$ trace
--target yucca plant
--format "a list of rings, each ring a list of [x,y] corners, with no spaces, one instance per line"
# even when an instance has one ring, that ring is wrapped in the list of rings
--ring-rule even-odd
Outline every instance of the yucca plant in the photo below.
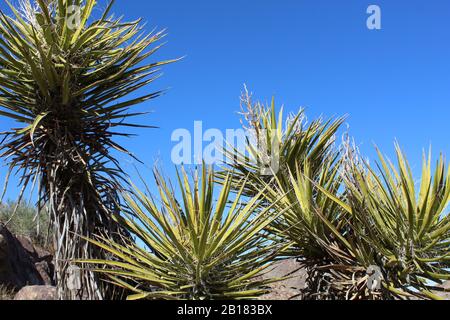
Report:
[[[245,188],[245,194],[250,196],[258,193],[265,184],[270,182],[275,177],[284,180],[289,180],[289,172],[295,173],[297,169],[303,169],[303,163],[308,160],[311,176],[318,177],[322,169],[323,163],[330,159],[335,163],[338,155],[333,147],[336,133],[344,121],[344,118],[325,121],[321,119],[314,120],[308,123],[303,108],[296,114],[292,114],[286,117],[283,108],[277,113],[274,98],[270,105],[264,105],[258,102],[254,102],[246,89],[241,98],[241,107],[243,115],[242,125],[249,135],[245,152],[229,146],[224,150],[224,154],[229,158],[229,165],[224,171],[217,174],[219,180],[227,175],[228,170],[233,170],[234,176],[241,179],[248,176],[248,184]],[[239,190],[240,186],[236,185],[232,189]]]
[[[442,291],[442,281],[449,280],[449,240],[450,220],[447,212],[450,194],[449,171],[442,156],[437,163],[433,178],[430,159],[424,161],[420,189],[416,188],[411,170],[405,157],[397,146],[398,169],[380,154],[379,175],[366,163],[356,158],[353,152],[340,161],[343,165],[331,170],[328,164],[324,162],[322,178],[314,182],[307,165],[303,170],[297,169],[297,175],[290,174],[290,184],[279,181],[264,194],[269,199],[285,195],[277,204],[278,210],[287,208],[281,219],[271,224],[272,230],[296,244],[290,249],[299,254],[301,263],[309,270],[308,286],[303,295],[307,299],[439,299],[437,292]],[[382,288],[369,288],[370,269],[379,268],[382,274]]]
[[[279,199],[275,209],[285,213],[273,221],[267,229],[270,233],[291,246],[281,254],[284,256],[297,257],[300,263],[307,269],[309,288],[302,294],[305,299],[326,299],[345,298],[353,285],[352,278],[354,274],[364,271],[359,265],[354,263],[356,258],[348,247],[348,243],[343,235],[348,231],[348,214],[327,196],[322,193],[319,188],[323,188],[338,198],[342,197],[341,155],[334,145],[336,135],[345,118],[325,121],[320,119],[307,123],[303,110],[285,119],[283,110],[276,114],[274,99],[269,107],[258,103],[253,103],[249,94],[245,92],[242,99],[245,121],[244,128],[255,134],[258,145],[249,141],[247,148],[248,157],[232,147],[224,151],[231,161],[230,169],[235,177],[249,176],[244,189],[247,195],[253,194],[264,188],[268,191],[264,193],[265,201],[261,204],[268,205]],[[267,169],[263,166],[269,162],[263,156],[269,156],[278,165],[268,174],[262,174],[261,169]],[[342,267],[331,272],[320,269],[329,265]],[[218,174],[218,181],[224,175],[225,171]],[[340,272],[344,264],[346,272]]]
[[[148,34],[141,28],[140,21],[126,22],[110,14],[113,0],[99,17],[94,17],[93,13],[97,6],[96,0],[35,0],[23,2],[22,8],[11,7],[12,17],[0,12],[0,116],[18,121],[18,127],[4,133],[0,148],[0,155],[8,161],[11,173],[16,169],[20,174],[20,181],[24,189],[32,183],[38,185],[40,207],[47,203],[55,226],[54,236],[56,248],[56,274],[60,298],[71,299],[83,298],[94,299],[104,298],[103,288],[98,285],[95,275],[89,272],[78,275],[69,273],[70,260],[74,258],[105,258],[104,252],[78,237],[102,233],[105,237],[123,233],[110,217],[118,212],[117,205],[120,201],[118,193],[124,174],[112,151],[130,153],[114,140],[119,136],[130,136],[125,132],[118,131],[119,127],[139,126],[130,122],[130,118],[140,114],[129,110],[132,106],[159,96],[161,92],[155,92],[127,99],[128,95],[156,80],[158,67],[171,61],[148,63],[147,59],[161,46],[155,44],[165,35],[161,32]]]
[[[434,285],[450,279],[450,216],[447,210],[450,202],[450,171],[442,154],[435,166],[433,175],[431,152],[428,161],[424,155],[421,180],[417,183],[406,158],[398,145],[396,147],[397,167],[379,152],[378,172],[368,164],[353,164],[351,170],[346,173],[347,200],[338,202],[352,217],[351,225],[356,237],[361,240],[363,246],[371,249],[363,257],[381,269],[384,280],[384,290],[399,298],[409,298],[413,297],[439,299],[435,292],[440,289]]]
[[[368,299],[373,297],[367,286],[366,270],[371,264],[365,265],[365,260],[361,258],[361,251],[359,245],[359,239],[355,239],[351,227],[351,215],[340,206],[340,200],[343,196],[342,190],[342,179],[340,173],[341,166],[328,162],[324,163],[316,180],[313,176],[307,160],[302,169],[297,168],[295,173],[290,172],[287,180],[276,179],[274,183],[267,185],[266,200],[270,203],[275,199],[281,197],[275,206],[277,211],[284,211],[283,215],[274,221],[268,228],[270,232],[291,245],[283,254],[296,257],[299,263],[307,272],[307,286],[299,295],[306,300],[323,300]]]
[[[248,199],[242,197],[243,187],[232,199],[231,192],[233,181],[229,174],[225,179],[216,202],[213,179],[214,173],[203,167],[200,174],[196,171],[193,180],[183,171],[179,176],[181,200],[177,199],[174,191],[160,174],[156,173],[159,195],[158,201],[135,188],[133,193],[127,193],[124,197],[129,208],[119,220],[128,231],[137,237],[137,241],[123,244],[103,238],[91,239],[90,242],[114,255],[117,261],[101,260],[85,260],[79,262],[99,273],[107,275],[112,282],[135,293],[128,299],[191,299],[195,300],[252,299],[266,293],[267,285],[275,280],[261,278],[262,273],[270,266],[270,262],[277,254],[280,245],[263,235],[263,231],[278,215],[269,207],[259,211],[259,202],[262,197],[263,189],[254,198]],[[241,185],[245,185],[245,181],[241,181]]]

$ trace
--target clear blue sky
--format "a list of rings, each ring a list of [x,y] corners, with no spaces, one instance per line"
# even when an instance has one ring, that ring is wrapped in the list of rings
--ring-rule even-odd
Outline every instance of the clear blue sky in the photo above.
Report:
[[[113,11],[130,19],[141,17],[152,27],[168,28],[168,43],[157,56],[170,58],[186,56],[183,61],[165,68],[163,77],[148,90],[171,87],[165,96],[142,105],[139,110],[153,110],[154,114],[141,118],[139,122],[161,126],[158,130],[139,131],[140,136],[124,142],[150,168],[159,158],[167,171],[173,172],[170,156],[172,147],[171,134],[175,128],[192,129],[194,120],[203,120],[205,128],[238,128],[239,95],[245,82],[257,99],[268,100],[273,95],[287,110],[294,111],[302,106],[307,108],[308,117],[342,115],[347,114],[350,131],[366,156],[373,157],[373,143],[377,144],[387,155],[392,155],[394,138],[400,142],[416,169],[420,163],[422,150],[432,144],[435,156],[440,151],[450,154],[449,132],[450,106],[450,1],[446,0],[340,0],[280,0],[216,1],[196,0],[132,1],[118,0]],[[382,12],[382,31],[371,31],[366,28],[366,9],[371,4],[380,5]],[[6,130],[10,123],[0,119],[0,131]],[[7,194],[13,199],[17,192],[12,184]],[[6,172],[3,167],[0,171],[0,181],[4,178]],[[125,165],[126,169],[133,173],[132,165]],[[2,0],[0,8],[6,9]]]

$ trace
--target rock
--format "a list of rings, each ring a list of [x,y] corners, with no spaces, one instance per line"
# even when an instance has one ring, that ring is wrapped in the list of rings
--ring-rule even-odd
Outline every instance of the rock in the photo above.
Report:
[[[13,289],[18,290],[26,286],[40,285],[54,285],[53,280],[53,267],[51,254],[43,250],[34,247],[29,239],[22,237],[16,237],[7,230],[4,226],[0,224],[0,286],[2,285]]]
[[[0,260],[2,260],[6,258],[7,252],[7,243],[5,238],[1,233],[0,235]]]
[[[307,273],[295,259],[288,259],[290,260],[285,260],[275,263],[272,269],[263,277],[268,279],[289,277],[287,279],[270,285],[271,289],[270,293],[261,297],[260,300],[300,300],[299,296],[301,292],[306,286]]]
[[[14,300],[57,300],[57,291],[55,287],[51,286],[27,286],[23,288],[15,295]]]
[[[450,281],[446,281],[441,287],[447,292],[436,292],[437,294],[441,296],[446,300],[450,300]]]

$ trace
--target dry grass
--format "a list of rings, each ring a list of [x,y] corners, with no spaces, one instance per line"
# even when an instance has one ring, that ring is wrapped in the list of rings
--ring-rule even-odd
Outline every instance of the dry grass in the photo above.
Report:
[[[4,203],[0,203],[0,223],[8,223],[7,227],[10,232],[17,236],[23,236],[30,239],[33,244],[46,249],[50,249],[50,221],[48,215],[43,211],[38,214],[35,207],[22,203],[16,208],[16,203],[11,201]]]
[[[14,296],[14,291],[4,286],[0,285],[0,301],[11,300],[13,300]]]

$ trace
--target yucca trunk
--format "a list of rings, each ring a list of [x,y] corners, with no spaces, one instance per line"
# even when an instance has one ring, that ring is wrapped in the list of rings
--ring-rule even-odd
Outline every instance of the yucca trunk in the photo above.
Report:
[[[109,298],[114,298],[113,293],[108,291],[108,287],[94,273],[73,268],[72,260],[79,257],[103,259],[109,258],[104,251],[100,250],[83,240],[80,236],[87,237],[100,234],[121,241],[120,235],[126,235],[112,219],[112,215],[118,213],[119,209],[115,203],[119,203],[116,191],[108,190],[107,196],[111,199],[102,199],[98,192],[100,185],[92,185],[88,180],[89,173],[83,167],[69,161],[61,161],[68,164],[58,168],[50,167],[43,171],[44,180],[43,184],[47,189],[45,193],[52,196],[47,201],[54,227],[53,232],[54,245],[56,249],[55,256],[55,274],[59,298],[66,300],[73,300],[88,299],[93,300]]]

